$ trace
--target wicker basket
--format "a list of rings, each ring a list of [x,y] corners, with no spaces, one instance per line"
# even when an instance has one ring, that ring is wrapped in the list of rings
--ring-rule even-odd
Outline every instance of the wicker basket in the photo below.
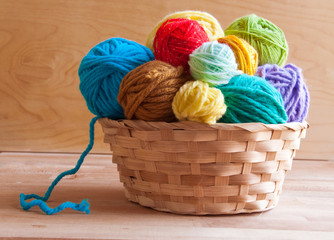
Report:
[[[117,164],[121,182],[124,184],[126,196],[129,200],[157,210],[183,214],[203,215],[208,214],[231,214],[257,212],[271,209],[277,205],[286,172],[291,169],[292,161],[296,151],[299,147],[300,139],[305,137],[307,123],[292,123],[277,125],[267,125],[259,123],[231,124],[221,124],[209,125],[193,122],[176,122],[172,123],[123,120],[116,121],[107,118],[99,119],[105,135],[105,142],[110,144],[113,152],[113,162]]]

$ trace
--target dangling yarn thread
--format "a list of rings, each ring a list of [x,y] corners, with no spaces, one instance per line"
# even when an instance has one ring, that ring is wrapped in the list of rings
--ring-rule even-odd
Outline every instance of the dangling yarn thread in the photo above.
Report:
[[[234,35],[241,38],[245,40],[257,51],[259,60],[259,65],[270,64],[277,64],[283,66],[287,60],[288,54],[288,45],[286,39],[282,30],[271,22],[267,20],[257,16],[254,14],[252,14],[247,16],[239,18],[232,23],[225,31],[226,36],[230,35]]]
[[[258,55],[256,51],[249,43],[244,40],[233,35],[230,35],[223,38],[219,38],[218,41],[220,43],[226,44],[231,48],[234,53],[238,67],[238,69],[249,75],[254,75],[256,72],[258,64]]]
[[[179,89],[190,77],[185,75],[182,66],[174,67],[171,65],[161,61],[155,60],[144,64],[129,72],[124,78],[121,83],[118,98],[119,103],[122,105],[125,115],[128,119],[138,119],[148,121],[166,121],[168,122],[176,120],[172,110],[172,102],[175,95]]]
[[[155,58],[162,61],[166,62],[176,67],[181,65],[187,73],[189,69],[188,63],[189,56],[196,48],[200,46],[205,42],[209,41],[208,37],[206,33],[199,23],[193,20],[183,19],[170,19],[165,22],[158,30],[154,39],[154,44],[153,46]]]
[[[205,31],[206,32],[209,39],[211,41],[217,40],[219,38],[224,37],[224,32],[217,19],[210,14],[205,12],[197,11],[180,11],[182,12],[177,12],[170,14],[165,17],[158,23],[156,25],[149,35],[146,42],[146,46],[152,50],[153,50],[153,42],[157,32],[163,23],[170,19],[174,19],[179,18],[193,20],[197,21],[202,27]]]
[[[76,173],[80,168],[85,158],[90,151],[93,147],[94,143],[94,128],[95,124],[99,117],[94,117],[90,123],[90,140],[89,144],[86,149],[82,154],[77,162],[76,166],[72,169],[59,174],[49,187],[44,196],[44,197],[38,196],[40,195],[32,194],[26,195],[22,193],[20,195],[20,202],[21,206],[24,210],[28,210],[35,206],[39,206],[42,211],[47,214],[50,215],[57,213],[65,209],[70,208],[77,211],[84,212],[88,214],[90,213],[88,200],[84,199],[80,204],[70,202],[66,202],[62,204],[55,208],[51,208],[45,203],[49,198],[54,188],[62,178],[68,175],[72,175]],[[27,202],[26,200],[35,198],[31,202]]]
[[[214,124],[217,120],[221,118],[226,111],[226,106],[224,103],[224,97],[222,93],[216,88],[210,87],[207,83],[197,80],[195,81],[189,81],[182,86],[177,93],[174,98],[172,106],[175,116],[181,121],[186,120],[200,122],[210,124]]]
[[[92,119],[90,123],[90,140],[86,149],[81,155],[76,165],[73,169],[61,173],[51,184],[43,197],[35,194],[26,195],[22,193],[20,195],[20,204],[24,210],[28,210],[34,206],[39,206],[41,210],[47,214],[52,214],[57,213],[67,208],[87,213],[90,213],[88,200],[84,200],[79,204],[70,202],[66,202],[55,208],[50,208],[46,203],[50,196],[54,188],[61,179],[65,176],[75,174],[80,168],[85,158],[93,147],[94,143],[94,127],[97,120],[102,117],[118,118],[124,116],[122,108],[117,101],[118,89],[123,77],[130,71],[136,67],[146,62],[154,59],[153,53],[146,47],[135,42],[120,38],[112,38],[97,45],[84,57],[79,67],[80,85],[80,89],[87,103],[88,109],[97,116]],[[35,199],[29,202],[25,200]]]
[[[302,70],[296,66],[292,64],[288,64],[282,68],[277,65],[266,64],[258,68],[257,75],[261,77],[267,81],[279,91],[282,96],[284,104],[288,117],[288,122],[303,122],[307,116],[308,110],[310,103],[309,96],[309,92],[305,83],[303,79]]]
[[[190,68],[190,72],[194,79],[199,80],[206,82],[211,86],[216,86],[222,84],[226,84],[233,76],[242,74],[242,72],[237,70],[237,65],[235,57],[233,52],[229,46],[225,44],[218,43],[216,40],[212,42],[207,42],[203,44],[193,52],[190,56],[189,64]]]
[[[225,98],[225,102],[227,106],[227,110],[224,116],[218,122],[231,123],[261,122],[267,124],[278,124],[287,122],[287,117],[282,98],[279,92],[265,80],[257,76],[251,76],[245,74],[236,76],[231,79],[228,84],[216,87],[221,90]]]

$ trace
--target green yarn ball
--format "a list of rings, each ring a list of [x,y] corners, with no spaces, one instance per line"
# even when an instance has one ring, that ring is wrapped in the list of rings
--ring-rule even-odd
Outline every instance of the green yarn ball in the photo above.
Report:
[[[267,124],[277,124],[286,123],[288,118],[284,106],[282,98],[279,92],[269,83],[260,77],[243,74],[243,75],[236,76],[231,79],[228,84],[217,86],[223,94],[225,99],[225,103],[227,106],[227,110],[225,114],[218,122],[231,123],[261,122]]]
[[[288,55],[288,45],[283,32],[281,29],[269,21],[260,17],[259,17],[254,14],[242,17],[234,21],[225,31],[225,35],[233,35],[242,38],[252,45],[258,53],[259,61],[259,65],[263,65],[267,63],[272,64],[276,64],[280,66],[284,65],[287,59]]]

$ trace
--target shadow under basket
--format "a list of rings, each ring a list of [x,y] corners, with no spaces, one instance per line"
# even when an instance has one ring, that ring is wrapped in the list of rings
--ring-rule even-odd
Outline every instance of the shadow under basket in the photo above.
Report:
[[[112,161],[117,164],[121,182],[124,186],[126,196],[129,200],[157,210],[181,214],[203,215],[210,214],[228,214],[247,213],[265,211],[271,209],[277,205],[284,180],[287,171],[291,169],[293,158],[300,145],[300,139],[304,138],[308,127],[308,123],[267,124],[257,123],[227,124],[221,123],[209,125],[189,121],[168,123],[164,122],[147,122],[139,120],[113,120],[105,118],[99,120],[105,135],[104,141],[110,144],[113,155]]]

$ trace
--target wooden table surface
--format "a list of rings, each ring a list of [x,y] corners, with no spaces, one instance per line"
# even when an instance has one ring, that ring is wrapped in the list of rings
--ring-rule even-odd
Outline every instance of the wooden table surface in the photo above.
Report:
[[[76,175],[63,179],[55,189],[49,201],[50,206],[55,206],[64,201],[70,201],[79,202],[87,197],[91,205],[91,213],[88,215],[68,210],[56,215],[48,216],[44,214],[36,207],[28,211],[23,211],[19,204],[19,194],[23,192],[43,195],[50,183],[60,172],[72,168],[80,155],[74,154],[10,153],[0,153],[0,239],[195,239],[334,239],[334,161],[309,161],[295,160],[292,171],[288,173],[283,189],[279,204],[275,209],[262,213],[227,216],[185,216],[159,212],[127,201],[124,195],[122,186],[118,179],[116,167],[111,161],[111,155],[89,155],[80,170]]]

